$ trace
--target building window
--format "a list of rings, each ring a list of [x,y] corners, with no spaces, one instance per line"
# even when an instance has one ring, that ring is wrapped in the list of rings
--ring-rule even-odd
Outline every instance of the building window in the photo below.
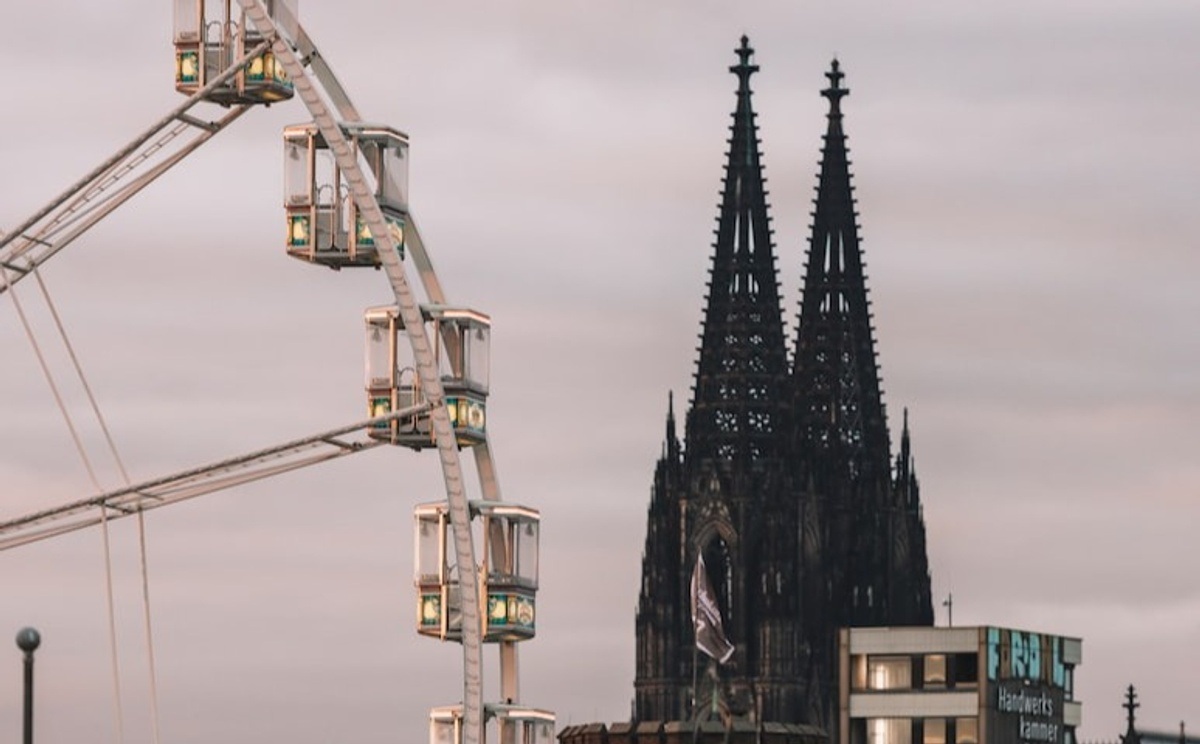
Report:
[[[880,656],[868,658],[868,684],[870,690],[881,690],[912,689],[912,661],[910,657],[904,656]]]
[[[857,654],[851,657],[852,683],[852,689],[856,690],[864,690],[868,687],[867,664],[867,655]]]
[[[952,657],[952,675],[954,687],[972,688],[978,685],[979,664],[977,654],[957,654]]]
[[[964,717],[955,719],[955,744],[978,744],[977,717]]]
[[[946,719],[930,718],[924,720],[923,744],[946,744]]]
[[[867,744],[912,744],[912,720],[905,718],[878,718],[867,720]]]
[[[866,744],[867,729],[866,724],[866,719],[860,718],[851,718],[849,725],[849,744]]]
[[[923,686],[938,688],[946,686],[947,678],[947,659],[945,654],[932,654],[924,656],[923,671]]]

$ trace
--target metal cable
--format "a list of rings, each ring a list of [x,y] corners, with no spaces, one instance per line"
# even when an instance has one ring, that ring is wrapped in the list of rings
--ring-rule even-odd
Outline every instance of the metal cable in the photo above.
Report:
[[[138,508],[137,514],[142,582],[142,589],[147,658],[150,681],[149,691],[152,714],[152,728],[154,744],[159,744],[160,738],[156,669],[151,620],[151,607],[149,593],[148,568],[145,531],[144,509]]]
[[[82,460],[90,480],[97,491],[103,491],[90,460],[87,455],[58,387],[48,366],[44,355],[33,333],[32,328],[16,293],[10,288],[10,293],[14,306],[50,389],[70,432],[71,437]],[[0,277],[8,284],[8,271],[0,264]]]
[[[122,459],[119,454],[113,438],[94,396],[74,349],[68,337],[57,310],[37,267],[35,266],[32,271],[66,350],[81,384],[93,413],[102,431],[110,452],[121,475],[125,485],[130,485],[131,481]]]
[[[112,677],[114,694],[114,723],[116,731],[116,741],[120,744],[124,744],[124,730],[123,711],[115,619],[112,567],[107,511],[105,506],[101,504],[100,508],[103,545],[105,562],[106,604],[107,608]]]
[[[103,490],[62,397],[15,290],[9,281],[7,270],[0,264],[0,278],[9,289],[9,293],[20,320],[47,382],[66,423],[72,439],[93,485],[98,492]],[[114,700],[117,741],[123,744],[123,717],[121,701],[120,680],[117,652],[110,543],[107,525],[107,511],[102,505],[101,512],[106,580],[106,600],[114,690]]]
[[[125,485],[130,486],[132,482],[106,421],[101,411],[46,285],[36,264],[32,272],[53,320],[98,424]],[[154,744],[159,743],[159,713],[157,701],[157,679],[153,643],[148,575],[148,563],[146,554],[144,518],[139,508],[138,519],[144,626],[146,640],[153,737]],[[111,561],[106,544],[106,560],[109,564],[109,582],[111,587]],[[107,533],[107,518],[103,526]],[[115,650],[115,630],[112,641]]]
[[[123,480],[125,486],[130,486],[132,482],[106,421],[100,409],[53,301],[36,265],[32,272],[39,287],[95,417],[102,431],[110,452]],[[153,642],[144,519],[142,510],[138,509],[139,545],[144,627],[146,641],[152,728],[154,744],[159,744],[159,715],[155,658]],[[107,508],[101,507],[105,517],[103,521],[106,540],[105,548],[110,600],[112,593],[111,560],[107,543]],[[114,656],[113,667],[117,670],[115,626],[115,617],[110,623]],[[118,715],[118,740],[123,742],[123,715]]]

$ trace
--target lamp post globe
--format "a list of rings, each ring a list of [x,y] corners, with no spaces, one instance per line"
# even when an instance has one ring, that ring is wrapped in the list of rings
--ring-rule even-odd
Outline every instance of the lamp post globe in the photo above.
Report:
[[[24,653],[23,667],[24,671],[24,707],[23,744],[33,744],[33,681],[34,653],[41,641],[40,635],[37,630],[31,627],[26,627],[17,632],[16,639],[16,644]]]
[[[17,645],[25,654],[30,654],[37,649],[40,644],[41,638],[37,630],[31,627],[25,627],[18,632],[16,638]]]

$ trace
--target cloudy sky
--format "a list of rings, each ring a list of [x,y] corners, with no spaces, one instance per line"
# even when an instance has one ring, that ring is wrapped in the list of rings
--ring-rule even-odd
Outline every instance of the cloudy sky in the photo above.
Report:
[[[1200,665],[1200,457],[1198,237],[1200,178],[1200,6],[1187,0],[896,4],[708,1],[407,4],[350,0],[301,4],[301,17],[366,116],[410,133],[412,202],[450,299],[493,315],[491,435],[505,497],[544,512],[539,637],[521,649],[524,702],[557,711],[559,724],[627,718],[634,674],[633,617],[652,466],[660,450],[668,390],[687,399],[736,80],[727,72],[740,34],[748,34],[763,71],[753,79],[790,329],[793,323],[825,109],[823,73],[837,54],[852,93],[845,105],[885,390],[893,427],[908,407],[923,492],[936,597],[954,596],[954,623],[1013,626],[1084,638],[1082,739],[1113,739],[1122,729],[1122,689],[1137,684],[1147,727],[1200,729],[1193,669]],[[361,419],[361,309],[391,299],[382,274],[326,271],[284,257],[280,128],[308,117],[295,101],[252,112],[48,264],[43,274],[134,479],[145,479]],[[459,648],[415,636],[410,508],[443,495],[435,456],[383,449],[149,514],[150,573],[162,741],[391,742],[424,737],[426,710],[461,698]],[[4,162],[0,229],[10,229],[182,99],[172,89],[170,2],[24,3],[0,24],[0,162]],[[0,555],[0,640],[31,624],[45,636],[38,658],[38,737],[45,742],[115,740],[100,532],[94,530]],[[0,297],[0,516],[9,517],[88,495],[91,489],[8,297]],[[135,524],[112,526],[119,656],[126,742],[152,740]],[[80,400],[32,282],[18,286],[73,404]],[[19,726],[19,652],[10,644],[0,681],[0,727]],[[103,453],[95,425],[80,421],[93,456]]]

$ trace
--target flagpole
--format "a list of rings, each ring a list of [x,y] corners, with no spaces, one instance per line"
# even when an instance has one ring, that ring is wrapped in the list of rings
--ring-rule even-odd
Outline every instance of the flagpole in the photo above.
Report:
[[[699,647],[696,623],[696,603],[697,581],[696,567],[694,566],[691,578],[689,582],[689,592],[692,618],[693,641],[691,645],[692,655],[692,666],[691,707],[689,714],[693,722],[692,744],[697,744],[699,737],[699,717],[697,708],[698,665]],[[696,561],[701,560],[699,553]]]
[[[698,647],[696,643],[692,643],[693,656],[692,660],[693,672],[691,691],[691,709],[689,712],[694,718],[696,713],[698,676],[697,672],[698,662]]]
[[[698,646],[694,641],[692,645],[693,657],[693,674],[691,694],[691,709],[689,712],[693,722],[693,744],[697,744],[699,737],[699,716],[696,708],[697,700],[697,682],[698,652]]]

